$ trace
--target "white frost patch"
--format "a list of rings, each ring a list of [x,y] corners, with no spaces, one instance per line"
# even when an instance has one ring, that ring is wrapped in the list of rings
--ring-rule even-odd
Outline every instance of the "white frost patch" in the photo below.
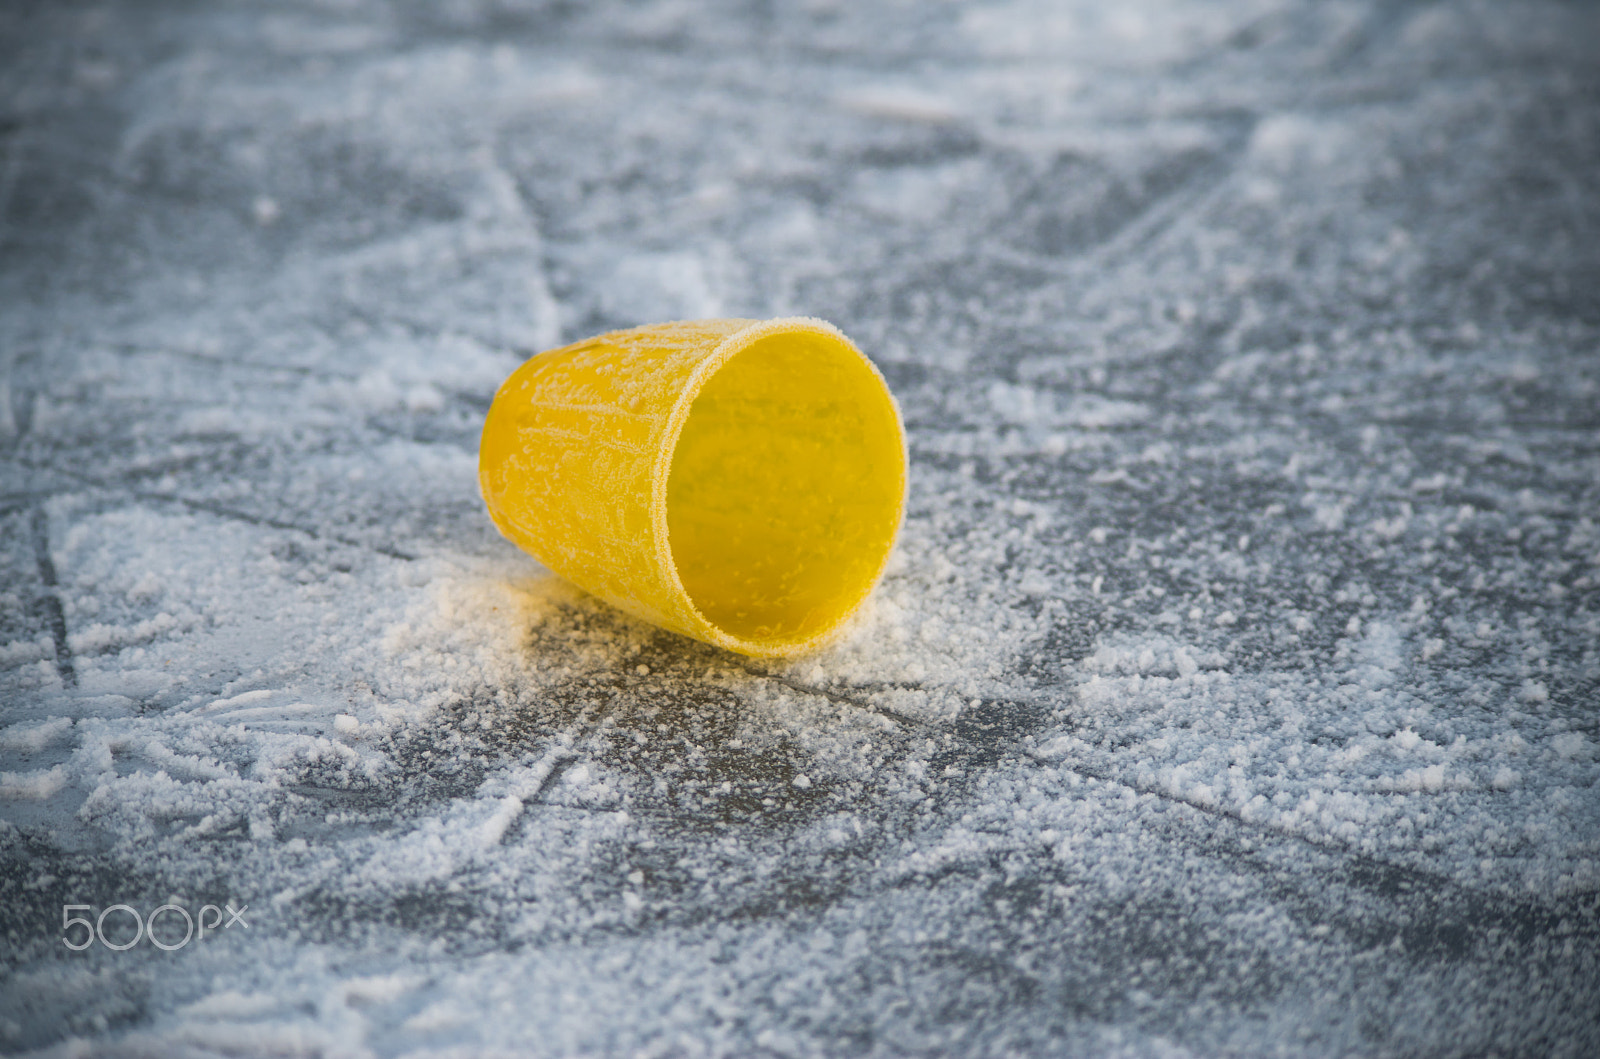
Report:
[[[184,628],[185,624],[169,613],[162,612],[151,618],[126,627],[95,623],[80,631],[69,635],[68,644],[75,653],[90,653],[130,643],[141,643]]]
[[[67,717],[59,717],[32,724],[14,725],[0,730],[0,748],[28,752],[35,752],[63,740],[70,734],[74,721]]]
[[[549,776],[551,771],[566,755],[565,751],[556,751],[532,767],[517,770],[507,781],[509,792],[500,798],[489,818],[478,827],[478,839],[485,848],[491,848],[499,844],[510,826],[522,812],[526,800],[537,792]]]
[[[9,667],[51,657],[54,652],[53,644],[48,637],[42,636],[32,640],[16,640],[0,645],[0,667]]]
[[[258,689],[212,701],[197,712],[206,713],[211,713],[236,710],[241,707],[270,700],[277,692],[267,689]]]
[[[1558,758],[1569,761],[1586,760],[1593,755],[1593,749],[1585,735],[1580,732],[1567,732],[1553,737],[1550,741],[1550,747]]]
[[[226,1019],[251,1018],[275,1012],[283,1007],[284,999],[264,993],[247,994],[232,990],[224,990],[178,1008],[175,1014],[185,1018]]]
[[[0,799],[33,800],[47,799],[62,790],[69,783],[69,777],[63,766],[57,765],[49,769],[24,772],[0,772]]]

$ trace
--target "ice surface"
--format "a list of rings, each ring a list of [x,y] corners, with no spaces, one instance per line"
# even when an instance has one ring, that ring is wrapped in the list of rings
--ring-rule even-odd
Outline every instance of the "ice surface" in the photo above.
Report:
[[[64,1055],[1596,1055],[1600,1039],[1600,23],[1583,5],[1215,3],[736,4],[308,1],[271,4],[5,7],[0,31],[0,1049]],[[551,578],[494,533],[475,493],[476,436],[494,386],[531,351],[606,329],[673,317],[806,315],[832,319],[879,362],[906,410],[914,468],[907,527],[885,583],[847,642],[790,665],[755,664],[629,621]],[[247,921],[175,950],[64,946],[62,906],[248,905]]]

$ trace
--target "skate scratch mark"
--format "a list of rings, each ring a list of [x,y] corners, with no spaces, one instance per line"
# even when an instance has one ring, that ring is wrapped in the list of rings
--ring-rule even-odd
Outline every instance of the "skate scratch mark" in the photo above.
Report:
[[[12,456],[12,462],[37,470],[47,471],[98,489],[127,494],[137,499],[153,503],[175,504],[194,510],[252,525],[302,534],[315,540],[325,540],[351,547],[374,552],[400,561],[415,561],[418,556],[391,546],[366,542],[277,519],[242,511],[213,502],[137,489],[124,483],[108,482],[90,476],[56,467],[47,462],[24,459]]]
[[[1084,779],[1118,786],[1174,804],[1180,804],[1211,817],[1228,821],[1247,830],[1295,842],[1344,859],[1352,866],[1380,869],[1429,887],[1465,893],[1489,901],[1495,897],[1444,875],[1391,862],[1333,840],[1242,818],[1242,814],[1120,775],[1117,770],[1086,763],[1070,763],[1045,757],[1014,739],[1007,739],[1018,761],[1067,771]],[[740,667],[753,676],[776,683],[799,693],[822,696],[833,702],[880,714],[906,729],[928,737],[949,735],[968,751],[989,750],[964,732],[948,732],[939,725],[925,722],[851,695],[811,686],[751,667]],[[1027,704],[1014,703],[1020,710]]]
[[[580,761],[580,757],[564,752],[558,752],[532,794],[520,800],[520,806],[504,827],[496,844],[509,846],[520,835],[526,824],[527,814],[521,810],[528,806],[541,804],[546,795],[557,785],[564,774]]]
[[[30,527],[40,579],[46,589],[40,602],[54,643],[56,667],[63,686],[76,687],[77,679],[73,657],[69,645],[64,610],[58,592],[58,578],[49,547],[48,519],[43,507],[34,507],[31,513]]]
[[[928,726],[905,714],[861,698],[824,688],[809,685],[749,666],[740,666],[744,671],[760,679],[775,683],[799,693],[823,697],[836,704],[846,705],[880,715],[904,728],[924,728]]]

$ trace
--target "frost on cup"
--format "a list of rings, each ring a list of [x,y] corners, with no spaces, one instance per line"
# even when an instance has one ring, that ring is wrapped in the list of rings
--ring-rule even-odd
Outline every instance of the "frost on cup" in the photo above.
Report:
[[[633,615],[703,641],[753,656],[797,654],[821,643],[859,607],[881,575],[902,520],[906,490],[906,447],[898,409],[880,373],[840,331],[819,319],[786,318],[766,321],[731,319],[667,323],[607,334],[532,357],[502,384],[487,416],[480,451],[480,482],[490,515],[501,532],[558,574]]]

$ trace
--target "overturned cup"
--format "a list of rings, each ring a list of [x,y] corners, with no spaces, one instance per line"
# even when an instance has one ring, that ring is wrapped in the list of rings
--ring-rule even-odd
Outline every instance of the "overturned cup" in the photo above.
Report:
[[[620,609],[673,631],[750,656],[798,654],[824,642],[862,604],[883,572],[903,517],[907,478],[906,442],[898,409],[879,371],[839,330],[816,318],[724,319],[657,324],[607,334],[539,354],[520,366],[498,390],[486,420],[480,450],[480,484],[491,518],[504,535],[555,572]]]

